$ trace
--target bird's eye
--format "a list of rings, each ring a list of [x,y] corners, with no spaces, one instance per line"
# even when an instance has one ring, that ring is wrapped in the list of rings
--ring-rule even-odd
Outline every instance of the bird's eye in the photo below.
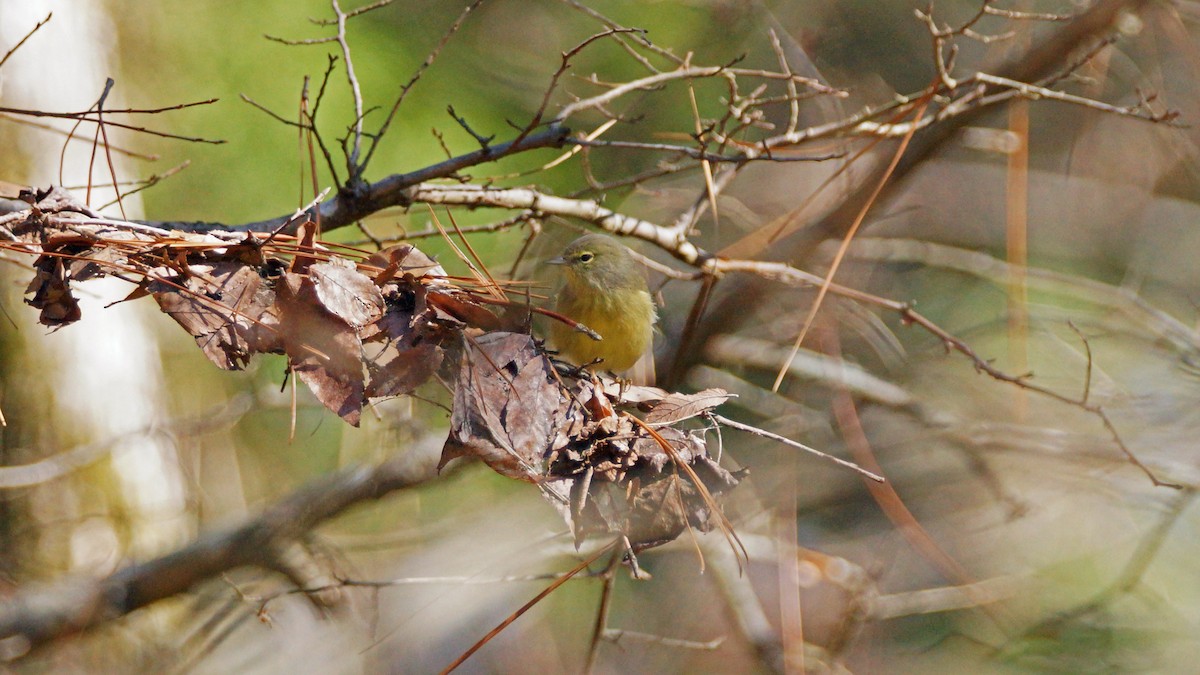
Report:
[[[594,254],[589,252],[585,252],[580,254],[578,258],[580,262],[587,263],[593,260]]]

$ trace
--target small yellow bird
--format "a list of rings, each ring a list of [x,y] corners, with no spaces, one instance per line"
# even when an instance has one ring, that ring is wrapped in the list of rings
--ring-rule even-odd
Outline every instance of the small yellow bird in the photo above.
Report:
[[[598,341],[564,323],[557,321],[550,324],[551,342],[563,357],[577,364],[586,365],[601,359],[594,367],[620,373],[633,367],[652,345],[656,311],[642,272],[626,247],[611,237],[599,234],[588,234],[577,239],[567,246],[559,257],[547,260],[546,264],[561,265],[564,271],[565,282],[556,299],[556,311],[596,331],[603,339]]]

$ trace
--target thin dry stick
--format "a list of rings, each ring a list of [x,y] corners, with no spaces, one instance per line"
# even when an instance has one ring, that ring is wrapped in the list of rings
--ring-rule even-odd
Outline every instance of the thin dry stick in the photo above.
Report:
[[[702,156],[700,162],[704,178],[706,195],[707,195],[715,229],[713,234],[719,234],[719,216],[717,198],[718,189],[714,184],[711,160]],[[689,101],[694,121],[694,128],[695,138],[701,142],[700,150],[704,154],[703,129],[693,83],[689,81],[688,86]],[[695,226],[695,219],[683,229],[685,234],[691,233]],[[698,220],[700,214],[698,209],[694,218]]]
[[[614,28],[592,35],[570,49],[562,53],[559,67],[552,75],[539,106],[528,123],[521,131],[516,142],[522,140],[541,124],[549,107],[550,101],[563,74],[570,68],[571,60],[590,45],[612,35],[620,33],[634,33],[641,32],[636,29],[620,28]],[[556,124],[560,123],[566,119],[566,115],[561,113],[552,120]]]
[[[503,297],[503,293],[498,288],[498,284],[485,267],[483,272],[475,264],[450,237],[440,222],[433,208],[428,206],[431,217],[431,222],[437,227],[443,238],[455,253],[458,258],[466,265],[479,285],[495,296]],[[448,210],[447,211],[453,225],[457,228],[457,224]],[[473,250],[471,252],[476,261],[480,260]],[[462,239],[466,244],[466,238]]]
[[[776,546],[777,568],[777,578],[779,586],[778,600],[780,613],[780,634],[786,673],[796,673],[802,675],[808,671],[805,666],[804,631],[799,564],[797,553],[799,546],[795,516],[799,511],[797,482],[793,481],[787,485],[787,494],[781,508],[774,508],[772,522],[785,546]]]
[[[104,147],[104,155],[113,183],[113,188],[115,195],[115,200],[123,219],[128,219],[124,206],[122,192],[113,160],[107,129],[102,118],[104,100],[103,96],[101,100],[97,105],[97,119],[98,129],[103,139]],[[90,180],[90,170],[89,172],[89,182]]]
[[[605,546],[564,575],[555,581],[499,624],[462,654],[453,662],[441,671],[441,675],[452,672],[492,639],[542,600],[569,580],[592,564],[618,542],[614,541]]]
[[[359,177],[358,166],[363,134],[364,105],[361,90],[354,67],[349,43],[346,37],[346,22],[348,18],[341,8],[337,0],[331,0],[331,5],[336,17],[336,41],[341,49],[346,75],[351,92],[354,109],[354,119],[351,140],[352,146],[346,159],[350,170],[350,180],[354,181]]]
[[[1009,132],[1018,139],[1018,147],[1008,155],[1005,186],[1006,250],[1010,273],[1007,302],[1008,318],[1008,344],[1011,367],[1018,372],[1028,371],[1028,349],[1029,315],[1027,276],[1028,255],[1029,183],[1029,112],[1027,100],[1016,100],[1009,105]],[[1024,419],[1028,411],[1028,399],[1021,391],[1017,390],[1014,395],[1016,419]]]
[[[29,110],[0,106],[0,114],[73,120],[77,122],[96,122],[93,111],[89,110],[81,112],[52,112],[36,110]],[[130,124],[111,121],[107,121],[109,126],[133,131],[163,138],[216,145],[227,142],[219,139],[208,139],[200,137],[192,137],[155,130]],[[173,110],[191,106],[215,103],[217,99],[167,107],[158,110]],[[111,114],[124,113],[153,113],[155,110],[111,110]]]
[[[305,76],[300,97],[298,114],[300,122],[297,126],[299,149],[302,158],[306,148],[308,155],[308,170],[310,174],[312,194],[320,194],[320,187],[318,181],[314,143],[314,138],[316,131],[314,127],[302,124],[306,120],[311,119],[309,107],[309,77]],[[299,176],[300,181],[299,200],[303,204],[304,196],[304,174],[305,164],[301,161]],[[316,214],[317,234],[319,238],[321,230],[320,213]]]
[[[1072,331],[1079,337],[1084,348],[1086,357],[1086,369],[1082,394],[1079,400],[1086,405],[1090,397],[1090,389],[1092,380],[1093,362],[1093,357],[1089,341],[1082,332],[1072,321],[1068,320],[1067,324]]]
[[[715,273],[703,275],[695,300],[692,304],[679,339],[679,345],[675,350],[675,356],[668,371],[664,385],[672,389],[682,376],[686,357],[689,353],[701,319],[706,312],[715,287],[721,276]]]
[[[566,4],[585,14],[611,29],[618,30],[625,28],[607,17],[575,0],[561,0]],[[660,57],[681,66],[684,61],[669,50],[654,44],[644,34],[638,33],[641,38],[641,46]],[[657,72],[655,68],[643,57],[634,50],[628,50],[648,71]]]
[[[1086,381],[1083,399],[1076,399],[1032,382],[1027,374],[1012,375],[997,368],[988,360],[979,355],[966,341],[950,333],[912,308],[910,304],[885,298],[831,283],[829,292],[896,312],[904,325],[917,325],[938,339],[948,351],[956,351],[970,360],[976,369],[995,380],[1011,384],[1081,409],[1099,418],[1114,442],[1131,463],[1145,474],[1155,486],[1182,489],[1183,485],[1162,480],[1139,459],[1126,444],[1102,407],[1089,402],[1090,384]],[[759,266],[761,274],[789,283],[815,285],[817,280],[814,275],[785,266],[743,261],[720,261],[725,271],[746,270],[755,265]],[[1089,345],[1080,333],[1089,356],[1086,374],[1090,380],[1092,369]]]
[[[465,8],[442,36],[435,48],[431,51],[409,80],[402,87],[387,116],[376,132],[371,137],[371,144],[362,162],[362,168],[365,170],[380,142],[384,137],[407,95],[420,79],[424,73],[437,59],[441,51],[449,41],[459,30],[469,15],[482,4],[483,0],[477,0]],[[385,3],[376,3],[380,5]]]
[[[882,173],[876,187],[864,204],[848,230],[812,305],[806,317],[801,330],[792,347],[791,355],[780,369],[771,390],[777,392],[788,370],[788,366],[794,358],[811,327],[840,265],[850,244],[869,210],[874,204],[902,157],[916,129],[915,124],[902,140],[886,170]],[[915,120],[919,121],[924,115],[925,110],[932,99],[933,88],[931,86],[929,94],[919,105],[915,113]]]
[[[1156,487],[1166,487],[1176,489],[1184,489],[1183,485],[1159,479],[1155,473],[1139,459],[1125,443],[1103,407],[1079,399],[1075,399],[1039,385],[1031,383],[1028,375],[1012,375],[995,368],[990,361],[982,358],[962,339],[954,336],[902,303],[897,303],[897,307],[906,321],[920,326],[940,339],[946,347],[967,356],[973,363],[976,369],[999,381],[1006,382],[1081,409],[1098,417],[1120,450],[1132,464],[1144,473]],[[1087,373],[1091,373],[1090,356]],[[1084,390],[1090,392],[1090,384]]]
[[[489,269],[470,243],[469,239],[465,236],[451,210],[447,208],[447,216],[463,244],[466,248],[478,269],[486,277],[486,281],[480,279],[483,290],[497,299],[507,299],[500,285],[491,273]]]
[[[88,112],[96,112],[96,129],[93,137],[87,172],[87,178],[84,203],[91,205],[92,179],[97,148],[100,136],[104,130],[103,105],[116,81],[111,77],[106,79],[106,83],[96,103],[92,105]],[[60,158],[59,177],[60,185],[63,181],[63,174],[65,167],[65,155],[69,143],[64,143]],[[82,120],[76,122],[75,128],[82,124]],[[115,174],[112,180],[116,181]],[[122,215],[124,220],[124,214],[122,209]]]
[[[132,181],[122,181],[121,184],[126,185],[137,185],[138,187],[127,191],[123,194],[126,198],[156,185],[160,182],[169,178],[184,170],[190,166],[190,159],[161,173],[155,173],[143,179]],[[97,210],[102,211],[115,203],[115,199],[98,207]],[[95,187],[112,187],[111,184],[96,184]],[[110,147],[109,150],[117,151],[115,148]]]
[[[404,577],[404,578],[380,580],[342,578],[328,584],[298,588],[289,588],[266,595],[252,595],[244,592],[230,581],[241,600],[257,604],[264,609],[277,599],[294,595],[311,595],[344,588],[356,588],[379,589],[410,586],[443,585],[456,586],[552,581],[568,577],[575,579],[584,579],[601,576],[597,573],[577,574],[566,572],[556,573],[534,574],[484,578],[471,576]]]
[[[17,51],[39,30],[51,20],[53,13],[49,12],[45,18],[40,21],[17,42],[13,47],[8,50],[0,60],[0,68],[2,68],[9,58]]]
[[[19,125],[35,128],[57,136],[67,136],[68,132],[54,126],[33,121],[5,113],[0,113],[0,118]],[[147,161],[157,161],[161,157],[156,154],[136,152],[116,145],[110,146],[110,150],[122,155]],[[124,181],[123,184],[129,184],[136,181]],[[102,187],[107,187],[107,184],[98,184]],[[74,189],[68,185],[68,189]]]
[[[669,637],[620,629],[606,629],[602,636],[605,641],[616,643],[624,639],[636,640],[664,647],[673,647],[703,651],[713,651],[719,648],[725,641],[725,637],[720,637],[704,642]]]
[[[799,125],[800,110],[799,105],[799,93],[795,82],[789,79],[787,83],[787,97],[789,104],[789,118],[786,133],[794,133]],[[769,28],[768,33],[772,48],[776,55],[781,71],[789,75],[793,74],[777,33],[774,28]]]
[[[613,555],[604,573],[599,606],[589,647],[588,657],[584,670],[585,675],[592,673],[598,656],[598,650],[601,639],[605,633],[615,584],[615,572],[624,552],[623,548],[614,548]]]
[[[733,428],[777,441],[793,447],[799,448],[833,463],[856,472],[865,477],[880,483],[886,482],[883,476],[867,470],[854,463],[820,451],[780,435],[715,414],[710,414],[711,418],[718,423]]]
[[[558,157],[538,167],[523,171],[485,177],[483,182],[492,182],[500,180],[506,180],[530,175],[539,174],[560,165],[576,155],[583,152],[588,143],[595,141],[620,121],[616,119],[609,119],[591,132],[579,137],[566,141],[572,144],[571,148]]]

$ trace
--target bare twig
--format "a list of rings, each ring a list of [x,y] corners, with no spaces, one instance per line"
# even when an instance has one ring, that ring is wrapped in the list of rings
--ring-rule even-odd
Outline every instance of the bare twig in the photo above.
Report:
[[[643,642],[664,647],[671,647],[704,651],[713,651],[719,648],[725,641],[725,637],[720,637],[704,642],[668,637],[646,633],[617,629],[605,629],[601,637],[606,641],[618,643],[622,640],[629,640]]]
[[[623,31],[625,27],[576,0],[562,0],[563,2],[615,31]],[[654,44],[642,33],[635,33],[635,37],[640,37],[639,44],[650,52],[675,64],[682,64],[684,61],[667,49]],[[633,49],[627,50],[648,70],[655,71],[656,69],[644,58],[638,55]]]
[[[402,87],[383,122],[375,133],[371,135],[371,142],[361,166],[364,171],[369,164],[380,142],[385,135],[408,94],[417,83],[425,72],[436,60],[441,51],[452,37],[461,27],[469,15],[482,4],[483,0],[477,0],[464,8],[458,17],[442,36],[437,45],[427,56],[411,77]],[[381,2],[375,4],[381,6],[386,3]]]
[[[569,50],[562,54],[559,67],[551,77],[550,81],[543,95],[542,101],[536,110],[528,124],[521,131],[518,140],[529,134],[541,124],[546,114],[552,96],[562,75],[570,68],[571,60],[580,53],[588,46],[611,35],[622,33],[632,33],[641,32],[636,29],[618,28],[610,28],[609,30],[590,36]],[[561,123],[565,118],[561,113],[553,122]]]
[[[773,71],[716,66],[701,67],[695,66],[682,66],[675,70],[659,73],[618,85],[599,95],[574,102],[563,107],[555,118],[555,122],[564,122],[573,116],[585,110],[600,108],[631,92],[653,88],[672,81],[706,78],[719,76],[726,77],[747,76],[800,84],[826,94],[844,96],[844,92],[827,86],[813,79],[788,73],[777,73]]]
[[[20,116],[76,120],[80,122],[100,122],[92,111],[58,113],[56,112],[27,110],[0,106],[0,113]],[[104,124],[114,127],[163,138],[198,143],[218,145],[227,142],[219,139],[209,139],[201,137],[194,137],[159,131],[140,126],[105,119]],[[189,104],[184,104],[176,107],[186,107],[192,105],[202,105],[215,102],[216,98],[206,101]]]
[[[916,128],[903,138],[890,163],[880,176],[876,186],[857,214],[844,236],[831,265],[805,318],[800,331],[792,346],[792,358],[799,349],[812,325],[832,282],[849,246],[863,221],[868,211],[876,202],[884,187],[902,158]],[[780,369],[773,386],[773,390],[778,390],[787,372],[787,363]],[[915,112],[915,120],[919,121],[924,115],[929,99],[920,102]]]
[[[856,464],[828,454],[774,433],[715,414],[711,414],[713,420],[723,425],[776,441],[804,450],[821,458],[852,470],[876,482],[886,482],[882,476],[862,468]]]
[[[780,163],[825,161],[844,157],[845,153],[841,152],[813,154],[811,155],[770,155],[747,152],[727,155],[708,151],[689,146],[671,144],[630,141],[600,140],[593,140],[578,138],[572,138],[565,142],[569,144],[583,146],[670,152],[707,162],[743,164],[748,162],[765,161]]]
[[[346,35],[346,23],[348,16],[341,8],[338,0],[331,0],[331,6],[334,11],[336,19],[336,32],[335,39],[342,53],[342,57],[354,107],[354,114],[352,131],[350,140],[351,144],[351,149],[347,154],[348,181],[353,184],[360,180],[362,167],[358,166],[362,143],[363,133],[364,104],[361,88],[358,81],[351,53],[350,45]]]
[[[563,575],[499,624],[462,654],[442,671],[443,675],[455,670],[488,642],[520,617],[567,581],[581,573],[607,551],[614,546],[616,541],[598,550],[591,556],[580,563],[569,572]]]
[[[9,58],[24,45],[26,41],[51,20],[54,12],[50,12],[19,40],[14,46],[7,50],[3,57],[0,57],[0,68],[2,68]]]

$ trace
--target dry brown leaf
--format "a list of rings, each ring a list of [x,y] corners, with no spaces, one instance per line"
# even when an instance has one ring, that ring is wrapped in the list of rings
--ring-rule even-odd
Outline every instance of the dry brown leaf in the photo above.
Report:
[[[604,394],[611,399],[620,401],[624,403],[654,403],[664,399],[670,394],[665,390],[654,386],[636,385],[603,376],[602,381]]]
[[[388,286],[385,296],[385,313],[377,320],[359,332],[364,341],[396,341],[409,345],[413,344],[419,339],[431,339],[439,341],[451,333],[437,322],[436,313],[429,308],[426,301],[427,289],[421,284],[416,282]]]
[[[532,482],[540,481],[544,474],[544,458],[565,419],[569,401],[563,395],[552,372],[552,365],[528,335],[511,333],[488,333],[469,343],[460,357],[460,373],[456,384],[450,435],[445,445],[440,466],[457,457],[467,455],[478,457],[502,475]]]
[[[368,363],[368,383],[366,393],[369,398],[399,396],[410,393],[430,378],[440,366],[443,360],[443,350],[433,343],[427,342],[403,350],[389,349],[383,353],[384,359]]]
[[[649,409],[645,416],[645,422],[655,425],[670,425],[697,416],[722,404],[734,396],[721,389],[713,388],[692,394],[671,393]]]
[[[367,395],[372,398],[403,395],[409,393],[430,378],[442,364],[444,355],[440,343],[454,335],[460,324],[449,326],[437,319],[434,311],[429,308],[425,300],[428,291],[422,284],[411,281],[388,285],[386,312],[375,322],[359,333],[364,341],[382,345],[368,362],[368,378]]]
[[[501,320],[490,310],[466,292],[451,292],[435,289],[429,289],[428,298],[429,304],[450,318],[485,331],[499,331],[502,326]]]
[[[650,483],[643,482],[641,487],[628,501],[624,517],[623,533],[628,537],[635,552],[673,541],[689,527],[705,532],[712,530],[715,524],[709,504],[690,479],[672,472],[664,475],[660,480]],[[698,456],[689,465],[714,497],[735,488],[746,472],[730,473],[705,456]]]
[[[35,275],[26,289],[26,294],[32,293],[33,297],[24,301],[29,305],[40,310],[39,322],[44,325],[57,328],[73,323],[81,318],[81,310],[77,301],[73,295],[62,259],[54,256],[42,256],[34,263]]]
[[[707,458],[707,451],[703,438],[692,432],[685,431],[671,427],[666,427],[656,430],[670,445],[679,459],[688,464],[693,464],[698,458]],[[649,436],[641,435],[633,445],[633,450],[641,460],[647,463],[656,472],[662,472],[670,466],[673,460],[657,441]]]
[[[701,490],[676,462],[688,465],[712,496],[722,494],[736,485],[742,476],[728,473],[708,457],[703,435],[665,426],[657,433],[671,448],[670,453],[625,414],[617,414],[599,382],[579,380],[572,395],[580,411],[586,411],[590,421],[573,428],[568,441],[556,445],[549,464],[549,483],[556,487],[551,495],[569,494],[567,503],[548,497],[572,529],[577,544],[591,534],[624,534],[637,551],[671,541],[690,526],[705,532],[718,523]],[[687,419],[721,403],[729,397],[723,392],[715,390],[689,396],[669,394],[661,399],[667,407],[660,411],[661,418]]]
[[[361,343],[355,329],[340,318],[325,309],[318,297],[311,279],[288,271],[275,283],[279,321],[278,329],[280,339],[296,374],[325,406],[351,424],[357,426],[365,400],[365,381]]]
[[[147,286],[163,311],[174,319],[193,336],[205,355],[221,369],[236,370],[244,368],[256,353],[282,351],[282,343],[274,327],[277,321],[273,313],[275,295],[255,269],[236,262],[219,262],[211,265],[194,265],[188,268],[188,274],[182,277],[161,269],[153,271],[147,277],[154,279]]]
[[[309,218],[296,225],[296,249],[288,270],[293,273],[304,274],[312,264],[320,262],[321,258],[315,255],[315,243],[318,230],[317,224]]]
[[[376,284],[381,286],[394,278],[409,275],[416,279],[426,275],[444,277],[446,272],[438,263],[411,244],[400,244],[385,248],[368,257],[359,267],[361,272],[374,280]]]
[[[361,328],[379,319],[384,312],[384,298],[378,287],[366,276],[358,272],[353,264],[341,258],[333,258],[328,261],[314,264],[309,267],[309,275],[314,285],[317,296],[326,309],[355,328]]]
[[[622,534],[628,537],[636,552],[674,540],[689,527],[702,531],[710,531],[716,524],[710,505],[689,477],[677,469],[665,451],[642,457],[629,451],[622,462],[619,451],[614,454],[611,444],[600,442],[598,446],[610,445],[609,449],[584,453],[577,459],[579,471],[569,477],[558,477],[554,466],[551,472],[558,491],[571,495],[567,504],[550,499],[573,531],[577,545],[590,535]],[[668,440],[714,497],[727,492],[739,483],[745,472],[730,473],[702,453],[702,446],[681,445],[673,438]],[[604,470],[620,464],[622,471]],[[609,480],[615,475],[620,476],[620,480]]]
[[[113,269],[118,269],[128,264],[128,256],[125,251],[117,248],[99,247],[91,247],[76,253],[77,258],[70,260],[68,268],[70,281],[74,283],[79,283],[90,279],[103,277]]]

